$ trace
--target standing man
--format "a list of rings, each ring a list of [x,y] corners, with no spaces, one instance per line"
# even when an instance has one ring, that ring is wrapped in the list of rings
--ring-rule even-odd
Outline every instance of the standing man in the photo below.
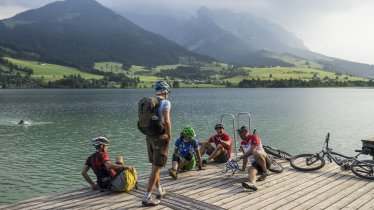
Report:
[[[156,96],[161,99],[159,105],[157,113],[158,117],[165,126],[165,130],[164,134],[158,135],[147,135],[146,137],[149,162],[152,163],[152,168],[151,173],[149,177],[148,183],[147,190],[142,200],[142,204],[148,206],[154,206],[159,204],[161,198],[165,195],[165,191],[162,187],[160,183],[160,172],[161,168],[166,166],[167,161],[168,157],[169,146],[171,138],[171,125],[170,114],[171,104],[169,100],[167,100],[171,92],[170,87],[165,81],[157,81],[155,85]],[[153,189],[156,185],[155,193],[156,197],[152,194]]]
[[[241,150],[243,150],[243,155],[236,158],[236,162],[243,158],[242,170],[245,170],[248,161],[252,164],[248,169],[249,178],[249,182],[242,182],[242,186],[247,189],[255,191],[257,190],[256,183],[256,178],[257,174],[261,174],[258,181],[263,181],[269,174],[268,168],[271,164],[270,160],[263,148],[260,138],[256,135],[250,133],[246,126],[242,126],[241,128],[237,130],[239,135],[242,140],[241,145]]]
[[[224,163],[228,161],[230,157],[231,153],[231,137],[225,132],[223,124],[220,123],[215,125],[216,134],[210,137],[207,142],[201,142],[200,153],[202,156],[205,152],[209,155],[208,159],[203,161],[203,163],[212,163],[210,162]],[[211,143],[214,143],[216,147],[212,146]]]

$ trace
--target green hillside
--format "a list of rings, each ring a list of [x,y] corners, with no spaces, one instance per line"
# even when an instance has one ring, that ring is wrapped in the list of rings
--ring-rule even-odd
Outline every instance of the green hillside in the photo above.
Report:
[[[74,68],[35,61],[26,61],[8,57],[4,57],[6,62],[0,64],[0,86],[13,88],[22,87],[36,87],[34,82],[38,82],[37,87],[70,87],[75,88],[79,87],[110,88],[150,88],[154,82],[160,80],[166,80],[175,87],[238,87],[243,80],[250,81],[263,81],[260,87],[277,87],[276,81],[287,81],[281,84],[286,86],[290,80],[305,81],[300,83],[309,87],[317,87],[322,85],[333,86],[371,86],[372,82],[365,78],[357,77],[310,68],[313,64],[309,64],[305,68],[305,62],[298,61],[300,67],[277,67],[257,68],[221,63],[218,62],[206,63],[199,62],[192,65],[183,65],[141,66],[133,65],[124,67],[123,64],[115,62],[101,62],[95,63],[94,68],[88,73],[80,71]],[[8,82],[8,77],[13,78],[14,82]],[[33,82],[29,79],[37,79]]]
[[[94,68],[100,71],[118,73],[124,73],[130,77],[139,77],[140,81],[140,87],[147,87],[151,86],[152,82],[163,79],[180,82],[180,87],[223,87],[225,82],[229,82],[235,85],[244,79],[269,80],[284,80],[295,79],[307,81],[314,80],[320,80],[349,81],[368,81],[368,79],[324,71],[319,69],[307,68],[307,66],[315,66],[316,68],[320,68],[319,64],[314,63],[306,65],[304,60],[292,60],[296,65],[302,67],[275,67],[261,68],[241,67],[218,62],[208,63],[200,63],[199,68],[201,72],[207,71],[211,72],[209,79],[210,81],[198,79],[187,79],[176,76],[172,76],[172,72],[179,67],[189,67],[186,65],[171,65],[157,66],[150,69],[142,66],[132,66],[126,70],[122,68],[122,64],[113,62],[106,62],[96,63]],[[170,71],[170,75],[165,77],[158,75],[163,71]],[[289,62],[290,60],[296,58],[290,57]]]
[[[81,77],[85,79],[99,79],[103,78],[103,76],[82,72],[77,69],[69,67],[58,65],[46,63],[43,63],[35,61],[25,61],[12,58],[6,57],[6,59],[16,65],[29,68],[33,70],[33,74],[30,76],[33,78],[42,78],[46,81],[53,81],[57,80],[62,79],[66,76],[71,75],[76,75],[80,74]]]

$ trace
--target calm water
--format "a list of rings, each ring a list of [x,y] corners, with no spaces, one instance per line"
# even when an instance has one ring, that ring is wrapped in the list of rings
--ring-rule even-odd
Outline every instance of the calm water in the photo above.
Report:
[[[111,142],[109,153],[112,160],[118,155],[124,155],[127,164],[135,165],[140,174],[148,173],[150,168],[147,159],[145,140],[143,135],[136,128],[138,100],[144,96],[152,96],[153,90],[138,89],[136,90],[0,90],[0,132],[1,136],[0,159],[0,205],[14,202],[32,197],[63,191],[73,188],[87,186],[80,173],[85,160],[94,150],[90,143],[91,138],[103,135],[108,137]],[[184,125],[191,124],[197,131],[198,140],[205,139],[214,133],[213,125],[220,121],[222,113],[236,114],[240,112],[250,112],[252,117],[251,128],[256,128],[264,143],[283,149],[291,153],[314,152],[320,150],[325,136],[330,131],[332,139],[331,145],[335,150],[348,154],[354,154],[353,150],[361,148],[361,138],[374,135],[374,89],[175,89],[170,98],[172,103],[173,143]],[[232,120],[225,116],[224,121],[228,131],[232,136]],[[17,122],[21,119],[31,122],[31,126],[18,126]],[[245,117],[241,117],[241,124],[249,122]]]

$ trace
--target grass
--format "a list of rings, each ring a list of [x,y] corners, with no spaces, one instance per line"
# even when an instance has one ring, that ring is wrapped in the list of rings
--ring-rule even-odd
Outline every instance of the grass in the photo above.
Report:
[[[100,71],[117,73],[126,73],[126,71],[121,67],[124,66],[120,63],[112,62],[102,62],[98,63],[95,63],[94,68]]]
[[[228,78],[224,80],[232,83],[237,84],[243,79],[251,79],[270,80],[291,79],[289,78],[295,79],[299,79],[308,81],[312,79],[315,74],[321,80],[325,78],[336,79],[337,75],[335,73],[314,69],[307,68],[283,67],[261,68],[256,68],[242,67],[249,72],[249,77],[238,77]],[[363,78],[357,77],[352,77],[347,75],[338,76],[338,81],[353,81],[362,80],[366,81],[368,80]]]
[[[244,79],[277,80],[294,78],[292,79],[311,80],[315,76],[322,80],[326,78],[342,81],[353,81],[362,80],[366,81],[369,79],[344,75],[338,76],[334,73],[321,70],[318,69],[322,67],[318,63],[306,62],[305,60],[285,55],[281,55],[283,60],[290,59],[287,61],[294,63],[297,67],[277,67],[263,68],[241,67],[241,69],[248,72],[248,76],[225,78],[221,75],[212,76],[211,79],[222,81],[226,81],[237,84]],[[34,72],[32,75],[33,78],[42,78],[46,81],[50,80],[52,81],[60,79],[68,75],[80,74],[84,79],[100,79],[104,76],[81,72],[74,68],[34,61],[26,61],[10,58],[5,58],[14,64],[32,69]],[[157,66],[150,70],[146,69],[146,67],[133,65],[127,70],[123,69],[122,63],[112,62],[101,62],[99,63],[95,63],[94,68],[100,71],[117,73],[123,73],[130,77],[139,77],[140,81],[139,87],[148,88],[156,81],[166,79],[164,78],[155,76],[155,74],[162,70],[175,69],[183,64]],[[228,69],[229,65],[224,63],[215,62],[211,63],[206,63],[200,68],[203,70],[215,70],[217,73],[225,69]],[[202,87],[223,87],[222,85],[208,84],[186,84],[181,82],[179,87]],[[176,79],[180,81],[179,77],[174,79]]]
[[[25,67],[29,68],[33,70],[33,74],[30,76],[33,78],[42,78],[46,81],[53,81],[61,79],[65,76],[72,75],[76,75],[80,74],[82,78],[89,79],[99,79],[103,78],[103,76],[82,72],[77,69],[70,67],[63,66],[52,64],[45,63],[41,63],[36,61],[25,61],[6,57],[7,60],[21,67]]]

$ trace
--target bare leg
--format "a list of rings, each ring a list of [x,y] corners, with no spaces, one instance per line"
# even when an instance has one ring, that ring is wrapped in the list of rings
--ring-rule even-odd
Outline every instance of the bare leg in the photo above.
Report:
[[[211,149],[212,147],[210,143],[208,142],[201,142],[201,145],[199,151],[200,149],[200,154],[203,155],[206,151]]]
[[[264,172],[264,173],[269,174],[269,171],[266,166],[266,162],[265,157],[266,159],[266,153],[265,153],[261,151],[255,151],[254,154],[254,158],[255,160],[260,166]]]
[[[152,165],[152,169],[151,174],[150,174],[147,188],[147,192],[150,193],[152,192],[155,185],[158,187],[160,186],[160,179],[159,181],[160,170],[161,168],[157,166]]]
[[[181,163],[179,165],[178,169],[182,168],[189,163],[188,162],[186,159],[182,159]]]
[[[179,165],[177,161],[173,161],[172,164],[172,169],[175,171],[177,171]]]
[[[124,164],[124,160],[122,156],[117,156],[116,158],[116,162],[120,162],[120,163]]]
[[[257,177],[256,176],[258,172],[256,168],[251,166],[251,168],[250,166],[248,170],[249,178],[249,182],[251,182],[251,183],[255,184],[256,182]]]
[[[243,161],[242,170],[244,171],[246,167],[248,162],[248,158],[244,158]]]
[[[210,160],[213,159],[220,155],[222,151],[223,152],[225,150],[223,146],[222,145],[218,145],[214,152],[206,159]]]

